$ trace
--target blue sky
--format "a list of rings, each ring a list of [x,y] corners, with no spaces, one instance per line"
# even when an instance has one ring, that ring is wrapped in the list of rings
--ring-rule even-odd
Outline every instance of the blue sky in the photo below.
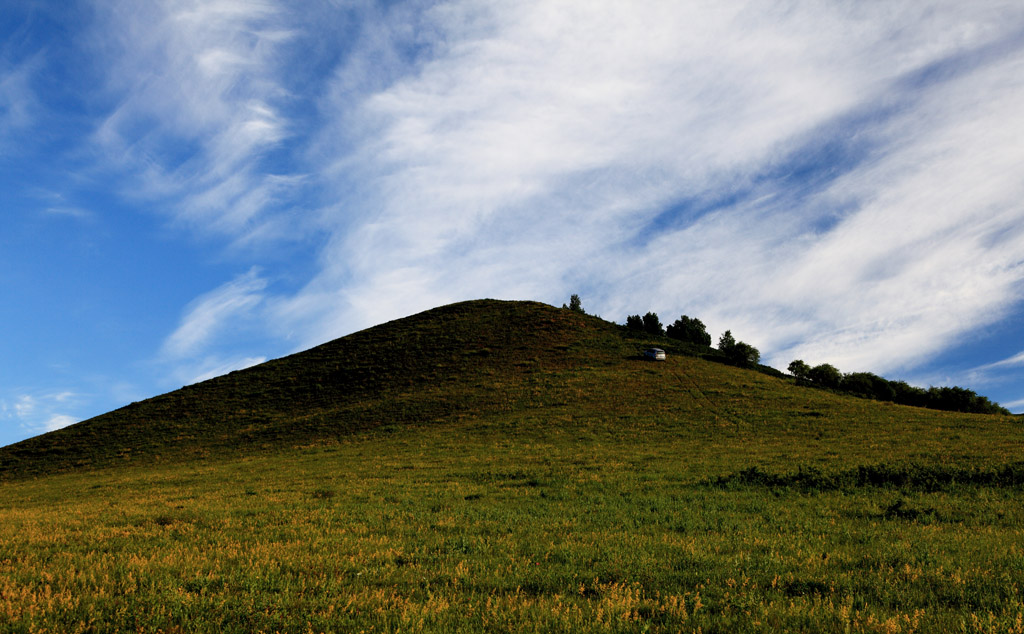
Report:
[[[578,292],[587,310],[622,323],[627,314],[656,310],[666,323],[683,313],[703,319],[714,337],[728,328],[779,369],[795,358],[927,385],[964,385],[1021,412],[1024,404],[1024,7],[1019,1],[848,3],[651,2],[243,0],[5,0],[0,24],[0,445],[14,442],[156,394],[442,304],[473,298],[535,299],[559,305]]]

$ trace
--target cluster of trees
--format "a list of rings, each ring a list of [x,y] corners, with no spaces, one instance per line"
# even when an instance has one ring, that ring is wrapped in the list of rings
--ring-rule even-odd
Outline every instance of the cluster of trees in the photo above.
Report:
[[[663,336],[709,348],[712,340],[701,320],[683,315],[665,329],[655,312],[649,312],[644,315],[629,315],[626,320],[627,328],[652,335]],[[729,363],[743,367],[756,367],[760,360],[760,354],[756,347],[741,341],[737,341],[730,331],[726,331],[718,340],[718,351]]]
[[[626,325],[628,329],[647,333],[652,335],[665,336],[665,330],[657,314],[653,312],[648,312],[642,317],[639,315],[629,315],[626,320]]]
[[[718,349],[726,358],[731,364],[740,366],[752,368],[757,366],[760,361],[760,355],[759,350],[751,345],[744,342],[736,340],[728,329],[720,338],[718,344]]]
[[[812,367],[801,360],[795,360],[787,367],[799,384],[827,389],[882,401],[940,410],[971,413],[1010,414],[1008,410],[969,389],[956,386],[922,388],[910,385],[904,381],[891,381],[869,372],[842,373],[835,367],[826,363]],[[710,349],[712,339],[701,320],[683,315],[665,328],[656,312],[649,312],[644,315],[628,315],[625,326],[631,330],[657,336],[663,336]],[[717,348],[720,356],[730,363],[741,367],[756,368],[760,361],[760,354],[757,348],[736,339],[728,329],[719,339]],[[564,308],[584,314],[579,296],[574,294]],[[773,371],[778,377],[783,374]]]
[[[788,365],[789,372],[802,384],[846,393],[877,400],[894,402],[900,404],[949,411],[991,414],[1011,414],[1008,410],[969,389],[956,386],[922,388],[910,385],[903,381],[891,381],[869,372],[842,373],[835,367],[827,363],[812,367],[801,360],[795,360]]]

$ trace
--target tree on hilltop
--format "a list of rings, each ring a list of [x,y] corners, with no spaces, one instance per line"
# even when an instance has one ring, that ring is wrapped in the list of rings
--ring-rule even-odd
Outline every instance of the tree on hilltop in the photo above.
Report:
[[[904,381],[891,381],[870,372],[841,373],[836,367],[826,363],[811,367],[801,360],[793,360],[787,368],[799,383],[881,401],[889,401],[904,405],[949,411],[973,413],[1010,415],[1009,410],[971,390],[957,386],[922,388],[910,385]]]
[[[741,341],[737,341],[729,330],[721,335],[718,344],[718,349],[729,362],[734,365],[751,368],[757,366],[760,360],[760,354],[758,350],[751,345]]]
[[[643,325],[643,329],[646,333],[654,335],[663,335],[665,334],[663,326],[657,314],[653,312],[648,312],[642,317]]]
[[[787,369],[799,382],[810,382],[809,375],[811,367],[803,361],[798,359],[791,362]]]
[[[563,309],[567,309],[581,314],[586,314],[582,306],[581,300],[579,294],[572,294],[568,305],[563,304]]]
[[[901,380],[899,381],[889,381],[890,385],[894,391],[894,401],[901,404],[918,407],[926,407],[928,404],[928,391],[920,387],[910,385],[905,381]]]
[[[667,328],[665,333],[668,337],[708,347],[711,345],[711,336],[707,333],[706,328],[701,320],[683,315]]]
[[[820,387],[831,389],[839,389],[842,379],[842,374],[837,368],[829,364],[823,363],[810,369],[808,373],[808,377],[812,383]]]
[[[720,336],[718,343],[718,350],[724,353],[736,345],[736,340],[729,329]]]
[[[893,401],[897,393],[888,380],[869,372],[855,372],[844,374],[840,384],[841,391],[881,401]]]

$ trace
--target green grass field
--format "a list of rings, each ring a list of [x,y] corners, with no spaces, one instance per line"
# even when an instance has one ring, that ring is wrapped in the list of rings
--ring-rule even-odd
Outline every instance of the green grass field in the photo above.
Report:
[[[953,414],[862,400],[797,386],[774,377],[672,352],[666,363],[646,363],[633,357],[647,341],[630,339],[610,324],[537,305],[484,303],[467,306],[449,340],[433,330],[434,318],[396,322],[324,351],[316,364],[305,356],[191,388],[195,401],[184,417],[166,403],[188,395],[167,395],[38,441],[0,451],[6,474],[0,489],[0,632],[1024,632],[1024,499],[1022,425],[1013,417]],[[431,353],[405,343],[406,359],[381,362],[355,350],[343,390],[288,380],[300,370],[314,374],[342,348],[413,340],[412,332],[430,332]],[[102,428],[114,449],[70,446],[101,435]],[[146,435],[146,412],[160,411],[159,433]],[[295,385],[290,411],[274,385]],[[175,434],[191,445],[175,452]],[[239,401],[227,408],[229,387]]]

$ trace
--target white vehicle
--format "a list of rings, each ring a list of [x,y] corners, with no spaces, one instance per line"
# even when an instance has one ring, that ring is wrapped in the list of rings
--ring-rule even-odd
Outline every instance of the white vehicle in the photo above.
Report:
[[[645,359],[656,361],[666,361],[666,356],[665,351],[659,348],[649,348],[644,351],[643,355]]]

